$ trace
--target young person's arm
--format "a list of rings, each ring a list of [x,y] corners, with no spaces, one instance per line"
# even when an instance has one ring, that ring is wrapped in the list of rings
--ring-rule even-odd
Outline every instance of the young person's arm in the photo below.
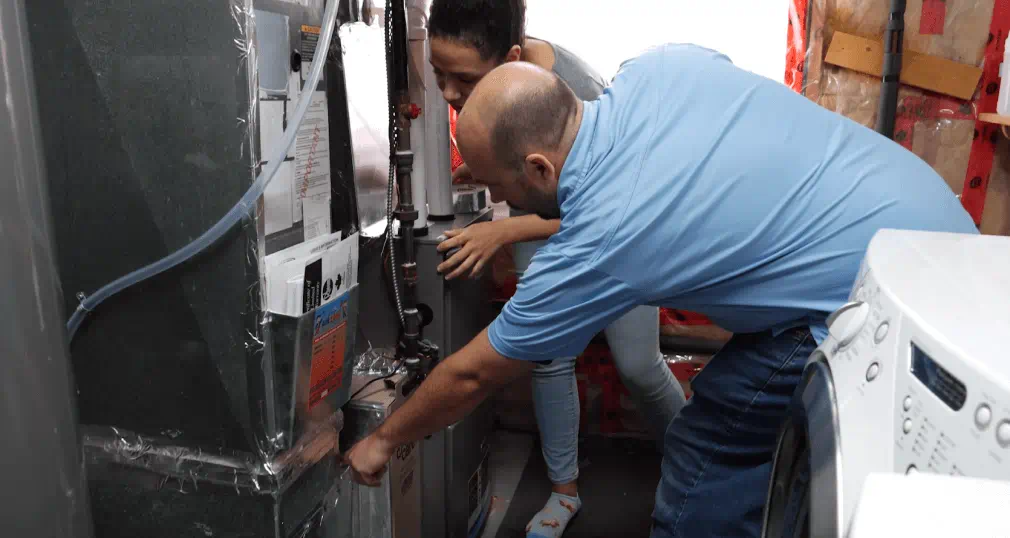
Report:
[[[446,279],[453,279],[468,274],[472,279],[479,275],[497,251],[504,245],[541,240],[545,240],[558,231],[560,227],[560,219],[546,220],[536,215],[531,214],[490,222],[473,224],[463,229],[450,230],[444,234],[448,239],[439,244],[437,248],[438,252],[447,252],[454,249],[460,249],[437,267],[438,272],[446,275]],[[452,174],[452,184],[476,183],[468,166],[463,162]]]
[[[529,214],[502,220],[502,226],[508,226],[508,236],[510,239],[509,244],[541,240],[545,240],[554,234],[557,233],[560,227],[560,219],[555,219],[547,220],[535,214]]]

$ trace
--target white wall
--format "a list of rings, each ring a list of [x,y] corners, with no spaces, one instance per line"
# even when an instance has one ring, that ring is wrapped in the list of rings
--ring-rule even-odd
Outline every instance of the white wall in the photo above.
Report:
[[[690,42],[726,53],[738,66],[781,82],[785,67],[786,39],[789,0],[527,0],[527,33],[562,45],[586,60],[608,80],[615,74],[623,61],[651,46],[669,42]]]

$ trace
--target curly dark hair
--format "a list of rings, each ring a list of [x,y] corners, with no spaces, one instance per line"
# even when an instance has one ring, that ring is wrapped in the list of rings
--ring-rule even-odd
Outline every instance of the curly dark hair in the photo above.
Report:
[[[502,61],[514,45],[522,46],[525,40],[525,19],[526,9],[525,0],[432,0],[428,23],[428,31],[431,36],[461,42],[477,49],[482,59]]]

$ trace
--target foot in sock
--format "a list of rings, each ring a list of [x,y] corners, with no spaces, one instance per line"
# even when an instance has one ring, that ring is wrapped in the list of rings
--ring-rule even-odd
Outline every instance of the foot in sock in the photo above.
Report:
[[[526,528],[527,538],[560,538],[564,532],[568,524],[581,508],[581,501],[579,497],[572,497],[555,492],[551,495],[543,509],[535,515]]]

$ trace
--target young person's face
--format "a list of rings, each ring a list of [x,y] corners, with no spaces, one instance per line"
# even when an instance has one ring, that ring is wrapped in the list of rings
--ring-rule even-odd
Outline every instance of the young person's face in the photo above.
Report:
[[[430,41],[431,51],[430,62],[436,76],[437,82],[445,100],[458,112],[462,109],[467,99],[477,83],[489,72],[502,63],[495,60],[484,60],[476,48],[458,41],[433,36]],[[518,60],[520,55],[520,47],[516,44],[505,57],[505,62]]]

